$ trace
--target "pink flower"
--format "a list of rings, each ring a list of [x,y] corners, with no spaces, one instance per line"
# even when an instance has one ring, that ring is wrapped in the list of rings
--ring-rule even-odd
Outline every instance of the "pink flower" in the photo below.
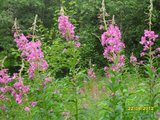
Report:
[[[157,69],[156,68],[152,66],[152,71],[155,72],[156,72]]]
[[[131,55],[130,58],[130,63],[134,63],[134,65],[137,61],[137,58],[135,56]]]
[[[37,102],[32,102],[31,105],[33,107],[35,107],[37,104]]]
[[[118,71],[119,70],[119,66],[118,65],[114,65],[114,63],[111,68],[113,72],[114,71]]]
[[[107,72],[104,74],[108,77],[110,77],[110,73],[108,72]]]
[[[103,47],[104,45],[104,54],[103,52],[104,58],[105,58],[109,61],[112,62],[117,61],[118,58],[118,63],[117,63],[114,65],[112,65],[111,70],[115,71],[120,70],[121,67],[124,66],[125,58],[125,56],[123,55],[120,55],[120,52],[121,52],[124,47],[125,49],[125,46],[123,42],[121,40],[121,33],[118,27],[119,26],[117,26],[110,24],[106,32],[103,33],[101,37],[101,43]],[[120,56],[119,58],[119,54]]]
[[[65,37],[67,41],[72,40],[75,38],[75,34],[74,29],[75,29],[74,25],[70,22],[68,17],[64,15],[60,15],[62,16],[59,16],[58,21],[59,22],[58,26],[59,30],[63,37]]]
[[[155,35],[155,32],[154,31],[144,30],[144,36],[150,38],[148,39],[153,39],[154,42],[155,40],[158,36],[159,35]]]
[[[104,67],[104,71],[106,71],[110,68],[107,66],[106,66]]]
[[[47,83],[51,82],[51,79],[48,77],[46,77],[44,82],[42,84],[43,87],[46,86]]]
[[[156,39],[157,39],[158,35],[156,35],[154,31],[146,30],[144,30],[144,34],[141,38],[140,44],[144,45],[143,46],[143,52],[141,52],[141,56],[144,56],[146,51],[150,49],[151,47],[152,46],[153,46]]]
[[[125,56],[123,55],[122,54],[119,58],[119,62],[122,63],[124,63],[125,59]]]
[[[0,83],[3,84],[7,84],[7,83],[12,81],[12,79],[7,73],[8,70],[7,69],[3,69],[1,70],[0,71]]]
[[[157,48],[156,51],[160,52],[160,48]]]
[[[75,44],[76,48],[78,48],[82,45],[80,44],[82,43],[78,42],[76,43]]]
[[[30,43],[27,38],[22,34],[19,36],[15,33],[14,35],[16,43],[17,43],[17,47],[22,51],[21,57],[25,60],[29,62],[30,66],[28,70],[29,76],[31,78],[33,78],[36,70],[46,70],[48,68],[48,64],[47,63],[45,59],[44,61],[44,55],[41,49],[41,41],[39,40],[35,42],[31,41]]]
[[[145,62],[141,60],[139,63],[141,65]]]
[[[16,89],[21,90],[24,86],[22,82],[16,82],[14,85],[14,86]]]
[[[28,111],[29,113],[30,109],[29,107],[25,107],[24,109],[27,113]]]
[[[110,26],[109,24],[109,27],[107,31],[102,34],[101,39],[101,44],[105,47],[104,52],[104,54],[103,54],[105,58],[106,58],[110,61],[115,61],[113,60],[117,57],[114,56],[118,56],[115,54],[118,54],[121,50],[121,49],[125,47],[124,43],[122,42],[121,41],[121,35],[120,31],[118,27],[111,24]]]
[[[46,77],[45,80],[46,83],[51,82],[51,79],[48,77]]]
[[[16,94],[15,97],[17,103],[20,104],[22,103],[22,94],[20,93],[21,94]]]
[[[24,86],[22,89],[22,90],[24,93],[28,93],[30,89],[30,87],[28,86]]]
[[[17,44],[17,48],[18,46],[19,50],[23,50],[25,46],[28,42],[28,39],[23,35],[25,34],[21,34],[19,37],[16,32],[14,33],[15,41]]]
[[[145,55],[145,52],[141,52],[140,55],[141,57]]]
[[[143,36],[142,35],[140,44],[144,45],[146,42],[146,37]]]
[[[75,38],[75,40],[78,40],[79,38],[80,37],[76,35]]]
[[[99,27],[99,30],[103,30],[104,28],[103,24],[102,26],[101,24]]]
[[[17,90],[21,90],[25,93],[28,93],[29,89],[29,86],[24,86],[23,82],[22,81],[20,82],[16,82],[14,85],[14,86]]]
[[[94,79],[96,79],[96,75],[92,68],[88,69],[87,73],[89,78]]]

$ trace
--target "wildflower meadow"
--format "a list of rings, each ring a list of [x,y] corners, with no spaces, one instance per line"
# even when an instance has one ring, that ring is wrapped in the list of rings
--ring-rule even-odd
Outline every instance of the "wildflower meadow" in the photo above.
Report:
[[[89,0],[85,1],[77,0],[70,1],[58,0],[51,7],[52,1],[46,0],[43,4],[38,0],[34,4],[34,0],[30,1],[22,0],[16,2],[8,0],[6,2],[2,0],[0,19],[2,24],[0,32],[1,36],[0,53],[0,120],[160,120],[160,31],[159,27],[160,11],[157,7],[160,3],[155,0],[144,0],[147,2],[134,0],[118,0],[118,2],[109,0]],[[28,19],[26,17],[32,14],[34,13],[32,17]],[[11,22],[2,22],[5,18]],[[136,6],[144,4],[144,6],[138,7]],[[138,11],[137,16],[133,13]],[[38,5],[40,9],[35,9]],[[132,13],[128,10],[131,8]],[[21,7],[25,4],[27,6]],[[28,8],[29,12],[26,12]]]

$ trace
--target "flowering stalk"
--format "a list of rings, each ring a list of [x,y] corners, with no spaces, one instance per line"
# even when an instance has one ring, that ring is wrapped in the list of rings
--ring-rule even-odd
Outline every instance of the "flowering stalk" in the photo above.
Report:
[[[37,24],[37,20],[38,16],[36,13],[35,18],[33,24],[32,31],[33,29],[32,36],[32,41],[34,41],[35,37],[35,33]]]
[[[123,95],[123,87],[121,83],[121,72],[120,72],[122,68],[125,64],[125,56],[122,54],[121,53],[122,51],[125,47],[124,43],[121,40],[121,33],[118,26],[115,25],[114,15],[113,17],[112,22],[113,23],[108,25],[108,29],[101,35],[101,43],[104,48],[104,54],[103,52],[104,58],[106,58],[110,63],[110,65],[105,67],[104,68],[105,73],[106,71],[106,76],[111,80],[109,86],[108,86],[111,91],[110,97],[112,98],[109,101],[111,106],[110,107],[111,109],[110,119],[116,119],[117,115],[116,116],[117,112],[116,109],[117,105],[121,103],[123,107],[123,111],[122,113],[124,118],[125,116],[125,100],[119,100],[119,92],[121,92],[121,95]],[[121,91],[119,91],[120,89]],[[120,114],[119,112],[118,114]]]
[[[154,63],[155,55],[154,55],[156,50],[153,51],[153,47],[154,43],[158,37],[158,35],[156,35],[154,31],[151,30],[152,24],[153,7],[153,0],[150,0],[149,13],[149,30],[144,30],[144,34],[141,39],[140,44],[143,45],[143,51],[141,53],[142,58],[143,56],[147,56],[149,63],[146,65],[144,65],[146,70],[146,72],[148,76],[147,82],[149,89],[148,96],[149,94],[149,105],[152,107],[156,107],[155,106],[156,99],[155,101],[155,99],[158,93],[156,91],[156,84],[158,84],[158,79],[157,75],[158,76],[156,72],[157,72],[156,68],[154,67]],[[154,118],[154,113],[153,111],[153,113],[151,117],[152,118]],[[155,112],[155,108],[154,109]]]
[[[73,86],[75,97],[74,96],[75,110],[75,119],[78,120],[79,118],[79,112],[78,103],[79,105],[78,98],[78,81],[76,79],[77,70],[76,67],[78,59],[79,52],[78,54],[77,48],[79,48],[81,44],[79,44],[81,43],[76,41],[78,41],[78,37],[75,33],[74,29],[75,29],[74,25],[70,22],[68,16],[66,16],[65,17],[63,8],[61,8],[60,17],[59,15],[58,22],[59,23],[58,26],[60,34],[64,37],[69,44],[71,48],[73,48],[71,53],[73,58],[73,59],[70,64],[71,64],[70,69],[70,71],[72,74],[71,82]]]
[[[29,64],[30,65],[28,71],[27,71],[29,74],[29,78],[32,79],[35,77],[36,71],[45,71],[48,67],[47,61],[44,59],[44,55],[41,49],[41,41],[39,40],[35,41],[35,34],[36,28],[37,16],[36,14],[35,18],[32,29],[33,29],[32,41],[29,41],[28,38],[24,34],[20,34],[18,30],[17,31],[17,27],[18,29],[17,24],[15,20],[14,27],[16,32],[14,32],[14,40],[16,43],[18,48],[21,52],[21,56],[22,62],[21,69],[19,70],[18,77],[16,76],[14,76],[14,79],[18,80],[14,85],[14,89],[19,92],[17,93],[15,93],[16,102],[19,104],[23,103],[22,102],[22,95],[26,96],[25,97],[24,101],[28,101],[28,97],[27,94],[30,88],[30,86],[25,86],[23,82],[22,72],[25,66],[24,61],[27,61]],[[35,102],[31,104],[29,103],[28,102],[28,106],[25,107],[24,110],[29,113],[30,109],[30,107],[34,107],[36,105]],[[50,81],[46,80],[45,80],[44,84],[48,83]]]
[[[102,6],[103,18],[104,25],[106,30],[107,30],[107,26],[105,16],[106,18],[106,13],[105,4],[104,0],[102,0]]]
[[[152,22],[153,9],[153,0],[150,0],[149,13],[149,30],[151,30]]]

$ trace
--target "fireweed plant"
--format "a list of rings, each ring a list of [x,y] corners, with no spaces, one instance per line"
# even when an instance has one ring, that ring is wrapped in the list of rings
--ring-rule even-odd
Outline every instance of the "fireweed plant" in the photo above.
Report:
[[[150,0],[149,11],[149,29],[144,30],[144,34],[141,38],[140,44],[143,46],[143,49],[140,54],[141,59],[144,59],[139,62],[137,62],[137,58],[132,54],[130,57],[130,63],[131,63],[135,66],[142,65],[144,67],[145,71],[145,82],[147,87],[146,88],[146,92],[148,96],[148,100],[147,105],[151,107],[153,107],[153,112],[152,110],[149,119],[156,119],[156,114],[155,114],[159,107],[159,102],[158,100],[159,92],[158,88],[159,84],[159,77],[158,70],[160,69],[155,67],[156,63],[156,60],[159,59],[159,48],[157,48],[155,49],[154,45],[157,40],[158,36],[155,32],[156,31],[151,30],[152,26],[153,7],[153,0]]]
[[[49,82],[51,82],[50,78],[47,75],[44,79],[46,80],[42,81],[40,79],[39,84],[35,85],[31,85],[35,83],[38,81],[35,81],[38,76],[39,71],[40,71],[44,72],[48,67],[47,61],[44,59],[44,55],[41,49],[41,41],[32,39],[34,41],[29,41],[27,37],[28,36],[26,36],[18,31],[18,29],[16,21],[15,20],[14,26],[15,30],[14,35],[14,40],[18,48],[18,50],[20,53],[21,65],[19,71],[11,76],[9,75],[8,70],[9,69],[5,69],[3,64],[5,59],[5,57],[3,61],[2,59],[0,74],[0,106],[4,112],[10,110],[11,106],[8,106],[7,102],[8,103],[12,101],[13,98],[15,102],[26,112],[27,112],[28,118],[30,114],[30,110],[37,105],[37,101],[30,101],[33,100],[29,98],[28,95],[28,94],[33,93],[33,89],[32,87],[42,88],[43,87]],[[25,71],[28,66],[29,63],[29,67],[27,71],[28,75],[27,74],[28,78],[25,77],[27,76],[22,73]],[[8,117],[7,115],[6,117],[4,113],[4,118],[8,119]],[[28,81],[28,82],[25,81],[29,80]],[[33,83],[31,84],[28,83]]]
[[[123,85],[120,83],[123,83],[122,76],[123,68],[125,64],[125,56],[123,53],[123,49],[125,48],[125,44],[121,41],[121,33],[119,27],[115,24],[114,15],[112,21],[107,23],[106,20],[106,16],[105,5],[104,0],[102,2],[102,6],[101,10],[102,14],[102,19],[104,26],[104,28],[103,25],[100,25],[100,26],[106,30],[101,36],[101,43],[104,49],[103,55],[109,63],[109,65],[104,67],[104,69],[106,76],[109,81],[107,88],[109,88],[110,92],[109,97],[107,100],[108,105],[107,113],[105,117],[106,117],[109,119],[114,120],[119,118],[120,119],[125,119],[125,102],[124,98],[125,98],[123,91]]]
[[[105,73],[106,75],[109,79],[110,80],[108,88],[109,88],[111,92],[109,100],[109,119],[116,119],[117,116],[118,118],[121,113],[118,108],[120,104],[121,101],[120,98],[121,97],[119,91],[121,87],[121,75],[122,71],[121,71],[125,63],[125,57],[122,53],[122,51],[125,46],[123,42],[121,40],[121,34],[119,29],[118,26],[111,24],[110,24],[107,29],[107,31],[102,34],[101,39],[101,43],[104,48],[104,54],[103,52],[104,58],[105,58],[110,62],[109,66],[104,67]]]
[[[155,112],[158,108],[159,106],[158,99],[157,99],[159,94],[157,85],[159,85],[158,72],[158,68],[155,67],[155,62],[158,57],[159,60],[159,48],[155,49],[153,48],[154,44],[157,40],[158,36],[155,32],[151,30],[152,26],[153,7],[153,0],[150,0],[149,13],[149,30],[144,30],[144,34],[141,38],[140,44],[143,46],[143,50],[140,55],[142,57],[146,58],[147,61],[146,62],[144,65],[146,76],[147,74],[147,78],[146,80],[148,88],[147,90],[148,96],[148,105],[154,107],[153,114],[151,114],[151,119],[156,119],[155,116]]]
[[[75,30],[74,32],[75,27],[69,20],[68,16],[65,16],[64,13],[63,7],[61,7],[60,15],[58,19],[58,25],[59,31],[62,36],[62,38],[63,36],[68,43],[69,47],[70,48],[66,48],[65,51],[70,51],[70,52],[72,56],[72,61],[70,61],[70,72],[71,78],[70,76],[70,81],[73,87],[72,90],[73,88],[74,93],[73,97],[74,99],[70,101],[73,101],[75,106],[75,113],[74,115],[76,120],[80,119],[79,118],[79,108],[78,93],[79,89],[78,85],[78,81],[76,77],[79,70],[79,68],[77,68],[78,59],[79,57],[79,53],[78,49],[81,45],[81,43],[77,41],[79,37],[75,35]]]

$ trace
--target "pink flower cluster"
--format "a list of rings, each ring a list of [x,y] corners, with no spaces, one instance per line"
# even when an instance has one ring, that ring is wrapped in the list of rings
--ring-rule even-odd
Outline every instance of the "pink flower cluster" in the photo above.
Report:
[[[74,32],[75,27],[69,20],[68,16],[62,15],[60,17],[59,15],[58,22],[59,23],[58,26],[59,30],[62,36],[65,37],[65,38],[67,41],[72,40],[77,40],[80,38],[76,35],[75,34],[75,30]],[[81,45],[80,42],[76,42],[75,45],[78,49]]]
[[[0,99],[4,100],[8,100],[10,98],[7,98],[6,93],[8,92],[12,93],[11,94],[15,99],[18,104],[21,104],[22,102],[22,95],[28,93],[29,89],[29,86],[25,86],[23,83],[22,78],[17,78],[17,74],[13,74],[15,75],[12,77],[9,76],[7,72],[7,69],[4,69],[0,70],[0,78],[1,84],[4,84],[4,86],[1,86],[0,89],[0,97],[1,95]],[[8,86],[7,83],[12,82],[14,79],[18,79],[20,81],[15,83],[14,83],[13,87]]]
[[[7,84],[7,83],[12,81],[12,77],[11,79],[10,77],[7,73],[7,69],[2,69],[4,70],[0,70],[0,83],[3,84]]]
[[[143,46],[143,53],[142,51],[141,56],[144,56],[146,54],[144,52],[150,49],[150,47],[154,45],[154,41],[155,42],[157,37],[159,36],[157,35],[156,35],[154,31],[146,30],[144,30],[144,36],[141,37],[140,45],[141,43]]]
[[[30,110],[30,108],[31,107],[28,106],[24,107],[24,110],[27,112],[31,111]],[[37,102],[33,101],[35,102],[31,102],[30,106],[33,107],[35,107],[37,104]]]
[[[48,64],[47,63],[45,59],[44,61],[44,55],[42,51],[41,50],[41,42],[39,41],[34,42],[32,41],[28,42],[30,41],[22,34],[19,36],[15,33],[14,35],[15,39],[16,44],[17,42],[17,46],[22,52],[21,57],[28,61],[30,65],[29,70],[28,68],[29,77],[32,78],[33,78],[36,70],[46,70],[48,68]]]
[[[117,63],[116,63],[111,66],[111,70],[114,71],[119,71],[121,67],[123,67],[125,64],[125,56],[124,55],[120,55],[120,56]]]
[[[25,45],[29,42],[27,38],[25,38],[27,37],[23,35],[25,34],[21,34],[19,37],[16,32],[15,34],[14,32],[15,43],[16,41],[17,47],[20,49],[18,50],[22,50],[21,51],[25,49]]]
[[[0,87],[0,100],[3,101],[10,101],[11,99],[12,98],[7,95],[11,95],[15,100],[17,104],[21,104],[23,101],[24,100],[28,99],[26,98],[24,99],[23,97],[27,97],[22,95],[26,95],[29,92],[30,88],[29,86],[25,86],[23,82],[23,78],[17,76],[19,75],[16,73],[14,73],[13,77],[10,77],[7,72],[7,69],[3,69],[1,70],[0,71],[0,84],[3,84]],[[37,104],[38,103],[34,101],[33,103],[32,101],[30,106],[35,107]],[[15,81],[16,81],[13,85],[12,87],[6,83],[12,82]],[[30,107],[25,107],[24,110],[26,111],[30,111]],[[0,107],[2,110],[6,110],[5,106],[1,106],[0,104]],[[48,78],[46,78],[46,82],[48,82]],[[9,94],[6,93],[11,93]]]
[[[48,66],[47,62],[44,60],[44,56],[42,51],[41,50],[41,43],[40,41],[32,42],[33,41],[29,42],[29,41],[23,34],[19,35],[18,36],[15,32],[14,36],[15,38],[15,42],[17,43],[17,47],[22,51],[21,58],[29,62],[30,66],[29,70],[28,68],[29,77],[32,78],[34,77],[34,74],[36,70],[46,70]],[[28,100],[27,96],[25,95],[29,92],[30,88],[29,86],[24,85],[22,76],[21,78],[20,76],[22,75],[17,76],[19,75],[16,73],[14,73],[12,77],[9,76],[7,71],[8,71],[7,69],[4,69],[0,70],[0,84],[2,84],[0,87],[0,100],[4,101],[12,99],[11,98],[7,96],[10,95],[6,93],[9,93],[15,99],[17,104],[20,104],[24,101]],[[35,105],[36,107],[37,102],[32,102],[30,106],[34,107]],[[25,111],[29,111],[30,109],[30,107],[25,107],[24,109]],[[49,79],[46,78],[45,82],[49,82]],[[10,82],[14,82],[16,83],[8,84]],[[24,97],[26,98],[23,98]]]
[[[58,22],[59,22],[58,26],[59,30],[63,37],[65,37],[67,41],[72,40],[77,40],[78,38],[78,36],[75,36],[75,32],[74,31],[75,27],[74,26],[69,20],[68,16],[62,15],[60,17],[59,15]]]
[[[121,33],[118,27],[119,26],[117,26],[110,24],[106,32],[103,33],[101,37],[101,43],[103,47],[104,45],[104,54],[103,52],[104,58],[105,58],[111,62],[115,63],[113,64],[115,65],[112,65],[111,69],[114,71],[116,71],[123,66],[124,66],[125,57],[124,55],[120,55],[119,57],[119,55],[122,49],[126,47],[125,46],[123,42],[121,40]]]
[[[137,64],[137,58],[133,55],[131,55],[130,58],[130,63]]]
[[[20,81],[15,83],[14,85],[14,89],[15,88],[20,91],[21,91],[26,94],[27,93],[28,93],[30,88],[28,87],[30,86],[25,86],[22,80],[20,80]]]
[[[102,46],[104,46],[105,47],[104,52],[103,54],[105,58],[106,58],[110,61],[114,61],[116,59],[117,55],[121,50],[121,49],[125,47],[124,43],[122,42],[121,41],[121,33],[118,27],[111,24],[110,26],[109,24],[109,27],[107,31],[102,34],[101,38],[101,42]]]
[[[96,75],[93,69],[91,68],[87,70],[88,77],[92,79],[96,79]]]

